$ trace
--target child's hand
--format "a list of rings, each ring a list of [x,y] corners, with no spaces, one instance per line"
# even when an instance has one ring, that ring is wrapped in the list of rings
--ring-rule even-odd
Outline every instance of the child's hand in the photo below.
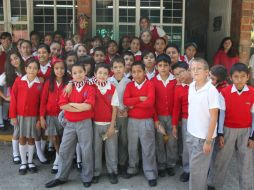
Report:
[[[248,146],[247,144],[248,148],[249,148],[253,149],[254,147],[254,140],[249,139],[248,142]]]
[[[140,96],[139,98],[141,99],[139,100],[143,102],[146,101],[148,97],[146,96]]]
[[[40,121],[38,120],[36,124],[36,128],[39,129],[41,129]]]
[[[208,155],[211,151],[212,149],[212,144],[208,143],[205,141],[203,146],[203,150],[204,154]]]
[[[178,137],[178,135],[177,126],[173,126],[172,129],[172,133],[173,137],[177,139]]]
[[[10,101],[10,96],[3,96],[4,100],[6,101]]]
[[[18,126],[18,122],[16,118],[12,118],[11,120],[11,124],[14,126]]]
[[[115,134],[115,130],[114,126],[110,126],[110,128],[109,126],[106,133],[108,138],[109,138]]]
[[[224,137],[223,136],[219,136],[219,148],[221,148],[221,150],[224,146]]]
[[[47,128],[46,121],[44,117],[40,117],[40,122],[41,128],[46,129]]]
[[[72,83],[68,83],[68,85],[66,85],[66,87],[63,92],[64,94],[65,97],[66,95],[69,96],[70,96],[70,95],[72,91]]]
[[[166,135],[166,133],[165,129],[158,120],[157,122],[156,120],[155,124],[158,131],[159,132],[163,135]]]

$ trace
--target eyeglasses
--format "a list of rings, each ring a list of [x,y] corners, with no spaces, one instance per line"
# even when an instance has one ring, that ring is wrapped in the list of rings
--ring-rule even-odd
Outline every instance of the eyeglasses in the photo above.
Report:
[[[204,68],[199,68],[201,67],[195,68],[196,67],[192,68],[191,67],[191,72],[200,72],[204,70]]]

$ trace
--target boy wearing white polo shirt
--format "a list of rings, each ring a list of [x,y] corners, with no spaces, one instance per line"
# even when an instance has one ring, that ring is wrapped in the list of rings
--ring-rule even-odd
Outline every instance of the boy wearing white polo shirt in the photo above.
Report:
[[[219,94],[216,89],[208,79],[209,72],[209,68],[208,64],[204,59],[200,58],[194,58],[191,68],[191,73],[194,80],[189,87],[188,103],[189,103],[188,113],[189,113],[187,124],[187,132],[186,142],[189,147],[190,159],[190,177],[189,190],[204,190],[206,187],[207,176],[213,148],[213,140],[216,135],[217,120],[218,116],[219,102]]]

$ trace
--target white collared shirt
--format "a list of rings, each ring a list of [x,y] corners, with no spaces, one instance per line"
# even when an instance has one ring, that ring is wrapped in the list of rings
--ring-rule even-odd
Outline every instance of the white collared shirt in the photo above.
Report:
[[[127,73],[124,73],[125,77],[128,78],[131,76],[131,72]]]
[[[156,73],[156,72],[155,68],[151,73],[147,71],[146,74],[146,75],[149,81],[150,80],[154,77],[155,77]]]
[[[189,66],[190,67],[191,66],[194,59],[194,57],[190,60],[189,61],[186,55],[184,55],[184,60]]]
[[[140,84],[139,84],[135,81],[134,83],[135,87],[139,89],[140,90],[146,81],[146,79]]]
[[[46,73],[48,69],[48,67],[51,67],[50,60],[45,66],[41,65],[40,64],[40,69],[43,74],[47,74]]]
[[[5,86],[6,84],[6,76],[5,72],[1,74],[0,77],[0,86]],[[16,76],[20,76],[21,78],[22,74],[17,72],[17,71],[14,72],[18,75]]]
[[[210,120],[211,118],[209,110],[211,109],[220,108],[219,98],[219,94],[217,90],[212,84],[210,80],[201,88],[202,89],[196,90],[195,84],[196,86],[196,81],[192,82],[189,87],[188,104],[189,104],[188,111],[189,114],[187,124],[187,131],[192,135],[198,138],[205,139],[207,135],[210,126]],[[217,132],[216,128],[214,131],[213,138],[216,137],[216,130]],[[216,127],[217,129],[217,125],[216,123]]]
[[[28,85],[29,89],[30,88],[32,87],[34,83],[40,83],[40,81],[38,77],[35,77],[33,81],[30,82],[27,77],[27,75],[24,75],[21,79],[22,81],[26,81]]]
[[[165,80],[167,81],[162,80],[161,76],[160,75],[159,73],[157,76],[156,76],[159,81],[162,81],[163,84],[166,88],[167,85],[170,81],[175,79],[174,74],[173,76],[170,72],[169,75],[167,79]]]

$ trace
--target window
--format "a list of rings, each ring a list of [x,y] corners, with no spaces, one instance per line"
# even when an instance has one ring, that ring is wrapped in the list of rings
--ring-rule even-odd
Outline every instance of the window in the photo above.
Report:
[[[27,21],[27,9],[26,0],[11,0],[11,20],[12,22],[23,21]]]
[[[3,0],[0,0],[0,21],[4,21],[4,11],[3,4]],[[1,31],[1,30],[0,29],[0,31]]]

